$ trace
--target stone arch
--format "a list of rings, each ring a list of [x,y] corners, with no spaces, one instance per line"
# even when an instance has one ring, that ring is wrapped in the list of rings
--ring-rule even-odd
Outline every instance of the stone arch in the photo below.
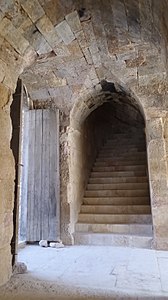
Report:
[[[133,92],[126,90],[124,85],[121,86],[121,82],[118,84],[116,80],[115,84],[116,88],[115,92],[103,91],[101,83],[98,84],[94,87],[82,91],[81,94],[74,104],[72,109],[70,113],[70,122],[68,134],[69,148],[70,148],[69,157],[69,169],[68,200],[70,207],[70,222],[69,231],[73,241],[74,226],[77,221],[78,215],[82,201],[82,197],[84,192],[90,171],[90,169],[96,157],[97,152],[94,153],[93,159],[87,164],[86,162],[89,158],[90,154],[86,154],[86,158],[84,157],[88,150],[90,141],[84,138],[83,139],[83,135],[89,135],[89,133],[83,129],[84,123],[92,113],[102,106],[103,104],[108,103],[114,99],[118,97],[124,100],[128,106],[133,105],[134,109],[138,111],[142,118],[142,123],[144,123],[144,128],[146,125],[146,118],[143,105],[138,98],[138,101],[132,97]],[[102,141],[98,141],[98,147],[102,146]],[[113,85],[113,83],[105,81],[108,85]],[[87,131],[91,131],[93,127],[89,127]],[[83,177],[83,173],[85,174],[85,178]],[[106,131],[106,126],[104,130]],[[76,173],[78,175],[76,178]],[[104,138],[103,144],[105,140]]]
[[[133,1],[131,6],[127,0],[126,2],[128,21],[125,17],[126,13],[122,1],[115,1],[114,6],[109,8],[110,2],[105,2],[102,10],[98,3],[93,4],[89,1],[83,1],[87,13],[80,19],[77,12],[81,7],[79,1],[41,1],[35,0],[33,7],[29,7],[29,1],[22,1],[18,3],[5,1],[0,7],[0,90],[1,95],[0,102],[0,134],[2,142],[0,147],[0,151],[4,154],[0,161],[0,170],[7,170],[7,176],[0,179],[0,190],[2,209],[1,219],[2,219],[5,241],[2,239],[0,245],[0,256],[3,263],[1,275],[1,283],[5,282],[11,274],[10,251],[10,241],[12,233],[12,227],[11,220],[13,205],[14,164],[10,148],[11,128],[10,112],[11,95],[15,90],[18,77],[22,74],[24,81],[28,82],[30,78],[34,79],[36,70],[40,67],[43,74],[42,64],[50,58],[53,66],[62,65],[62,60],[68,61],[74,57],[79,61],[83,54],[87,71],[81,84],[81,94],[91,86],[94,94],[94,87],[102,80],[115,82],[115,75],[129,90],[130,86],[132,95],[136,100],[141,99],[144,115],[146,117],[149,158],[153,163],[154,172],[150,171],[151,184],[154,197],[154,213],[156,217],[156,235],[157,239],[156,246],[163,248],[168,247],[167,224],[167,216],[165,212],[167,208],[166,194],[167,190],[167,151],[168,147],[167,126],[167,50],[166,46],[167,40],[167,2],[163,1],[153,0],[148,4],[140,3],[140,11]],[[78,92],[74,93],[68,104],[67,119],[75,101],[79,98]],[[141,25],[143,40],[140,39],[139,31],[135,30]],[[62,35],[68,25],[68,37]],[[57,86],[66,82],[57,80]],[[120,13],[126,22],[121,23]],[[68,158],[68,148],[67,146],[65,162]],[[57,30],[63,38],[59,39]],[[96,45],[92,44],[92,40],[97,41]],[[68,134],[63,132],[62,139]],[[9,164],[9,168],[5,165],[6,160]],[[164,217],[160,222],[160,215]],[[75,43],[79,41],[80,47]],[[112,13],[115,18],[110,18]],[[112,75],[109,70],[114,70]],[[54,98],[53,93],[49,98]],[[113,19],[116,24],[111,23]],[[52,79],[49,85],[53,84]],[[117,33],[114,28],[118,28]],[[87,78],[87,74],[92,75]]]

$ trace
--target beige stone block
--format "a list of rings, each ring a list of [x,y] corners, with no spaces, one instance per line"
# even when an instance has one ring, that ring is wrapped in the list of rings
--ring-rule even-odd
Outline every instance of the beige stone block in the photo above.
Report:
[[[39,30],[44,36],[48,42],[52,47],[56,47],[56,45],[60,43],[63,40],[58,35],[54,27],[49,18],[45,15],[41,18],[40,18],[36,24],[36,25]]]
[[[39,4],[38,0],[30,0],[32,1],[26,0],[28,1],[22,1],[22,6],[23,8],[26,12],[32,21],[35,22],[45,14],[45,13],[41,5]]]
[[[1,224],[0,239],[0,245],[5,245],[10,244],[13,233],[13,224],[11,223],[10,225],[6,226],[4,225],[6,224]]]
[[[55,27],[58,34],[64,42],[67,45],[71,43],[75,38],[75,37],[68,23],[65,20],[63,21]]]
[[[61,1],[52,0],[48,1],[39,0],[40,4],[42,5],[44,10],[49,18],[53,24],[54,26],[60,22],[63,21],[64,18],[66,13],[66,9],[65,5],[62,4]],[[72,6],[71,9],[72,10],[73,10]],[[69,3],[69,0],[68,2],[65,3]]]
[[[80,21],[79,16],[77,12],[78,11],[75,11],[69,14],[65,17],[68,23],[71,28],[71,30],[75,33],[83,29],[82,28]]]
[[[11,21],[9,19],[5,18],[3,18],[0,24],[0,31],[2,36],[13,46],[15,50],[21,54],[23,54],[28,46],[29,46],[29,43],[13,25]]]
[[[6,283],[9,280],[12,273],[12,262],[11,249],[10,244],[6,245],[0,245],[0,259],[1,265],[0,280],[0,284],[2,285]]]
[[[150,189],[151,201],[152,205],[157,207],[157,203],[158,199],[161,199],[163,197],[164,200],[167,196],[168,194],[168,183],[166,179],[164,178],[160,178],[160,180],[150,181]]]
[[[159,137],[159,139],[163,138],[163,122],[162,118],[152,118],[146,122],[146,129],[148,137],[148,140],[154,139],[158,139]]]
[[[168,209],[168,204],[165,204],[158,207],[157,206],[152,208],[153,223],[154,227],[154,232],[156,237],[163,238],[167,238],[168,240],[168,213],[167,215]]]
[[[168,175],[167,172],[167,165],[165,148],[165,144],[164,139],[154,139],[156,140],[152,140],[149,142],[147,150],[148,150],[148,162],[149,176],[151,181],[155,181],[166,180]]]
[[[1,83],[0,84],[0,108],[4,107],[8,102],[10,97],[10,92],[8,88]],[[2,116],[0,114],[0,120],[2,120]]]

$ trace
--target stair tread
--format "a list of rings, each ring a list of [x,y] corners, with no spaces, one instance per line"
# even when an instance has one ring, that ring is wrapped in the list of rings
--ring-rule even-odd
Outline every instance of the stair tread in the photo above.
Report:
[[[152,234],[153,228],[150,201],[148,176],[147,175],[147,163],[145,135],[142,133],[139,135],[125,132],[120,134],[116,132],[106,142],[99,152],[91,171],[87,186],[84,193],[83,202],[79,216],[78,221],[75,226],[75,233],[74,235],[75,243],[102,245],[120,245],[147,247],[151,248]]]

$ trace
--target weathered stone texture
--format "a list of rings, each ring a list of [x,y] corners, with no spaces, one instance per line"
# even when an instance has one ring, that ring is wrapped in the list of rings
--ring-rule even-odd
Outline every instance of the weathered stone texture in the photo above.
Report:
[[[9,113],[10,95],[15,90],[17,79],[21,73],[24,82],[33,100],[48,101],[60,109],[61,113],[66,117],[66,133],[62,133],[61,155],[61,196],[62,202],[61,207],[62,219],[61,230],[64,243],[72,243],[72,237],[69,233],[73,227],[69,230],[69,224],[74,217],[73,210],[76,204],[72,204],[69,197],[71,190],[69,176],[70,165],[69,156],[69,147],[64,137],[68,137],[67,129],[68,125],[80,131],[82,122],[91,112],[105,101],[105,96],[102,92],[100,84],[101,80],[111,81],[120,86],[136,105],[140,107],[145,119],[148,147],[148,161],[149,167],[152,204],[154,206],[153,217],[156,247],[168,247],[168,238],[164,229],[167,225],[166,208],[165,200],[168,192],[167,181],[168,140],[167,133],[168,88],[167,79],[167,55],[168,27],[166,14],[168,7],[167,1],[127,1],[85,1],[81,3],[85,9],[82,16],[77,13],[82,8],[80,1],[31,0],[11,1],[0,1],[0,136],[1,140],[0,151],[4,153],[0,159],[0,207],[5,214],[7,209],[11,214],[13,203],[14,164],[10,148],[11,126]],[[2,244],[0,241],[0,258],[3,262],[0,283],[6,282],[11,272],[11,264],[9,252],[9,245],[1,251]],[[3,228],[5,240],[10,240],[11,234],[11,229],[10,225]],[[70,113],[76,117],[69,123],[69,117]],[[82,160],[81,153],[76,153],[77,157]],[[82,190],[80,185],[75,196]],[[163,213],[163,220],[159,219]]]
[[[0,257],[1,265],[0,280],[1,284],[5,283],[10,276],[12,271],[11,260],[10,242],[12,237],[13,229],[13,213],[12,215],[13,207],[13,199],[14,191],[13,187],[14,181],[14,161],[13,156],[10,149],[11,127],[10,114],[9,108],[10,104],[10,93],[9,89],[4,86],[5,85],[0,84],[0,137],[1,141],[0,150],[1,155],[0,156],[0,167],[1,171],[0,176],[0,223],[1,227],[0,242]]]

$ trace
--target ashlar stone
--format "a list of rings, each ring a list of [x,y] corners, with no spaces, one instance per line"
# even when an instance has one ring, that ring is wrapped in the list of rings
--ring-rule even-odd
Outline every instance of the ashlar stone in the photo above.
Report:
[[[52,47],[57,47],[55,46],[63,40],[58,35],[54,27],[49,18],[45,15],[41,18],[40,18],[36,24],[36,25],[39,30],[44,36],[48,42]]]
[[[23,8],[26,12],[32,21],[35,22],[45,14],[45,13],[43,9],[39,3],[38,0],[30,0],[32,1],[26,0],[28,1],[22,1],[22,4],[21,4]]]
[[[75,38],[75,37],[68,23],[66,22],[68,21],[63,20],[65,21],[63,21],[55,27],[58,34],[62,39],[66,45],[70,44]]]
[[[79,16],[77,12],[78,11],[75,11],[69,14],[65,17],[68,23],[71,28],[71,30],[75,33],[76,33],[81,30],[82,30],[82,27],[80,21]]]
[[[29,46],[29,43],[13,25],[11,21],[4,17],[0,24],[0,31],[4,38],[13,46],[15,50],[21,54],[23,54],[28,46]]]

